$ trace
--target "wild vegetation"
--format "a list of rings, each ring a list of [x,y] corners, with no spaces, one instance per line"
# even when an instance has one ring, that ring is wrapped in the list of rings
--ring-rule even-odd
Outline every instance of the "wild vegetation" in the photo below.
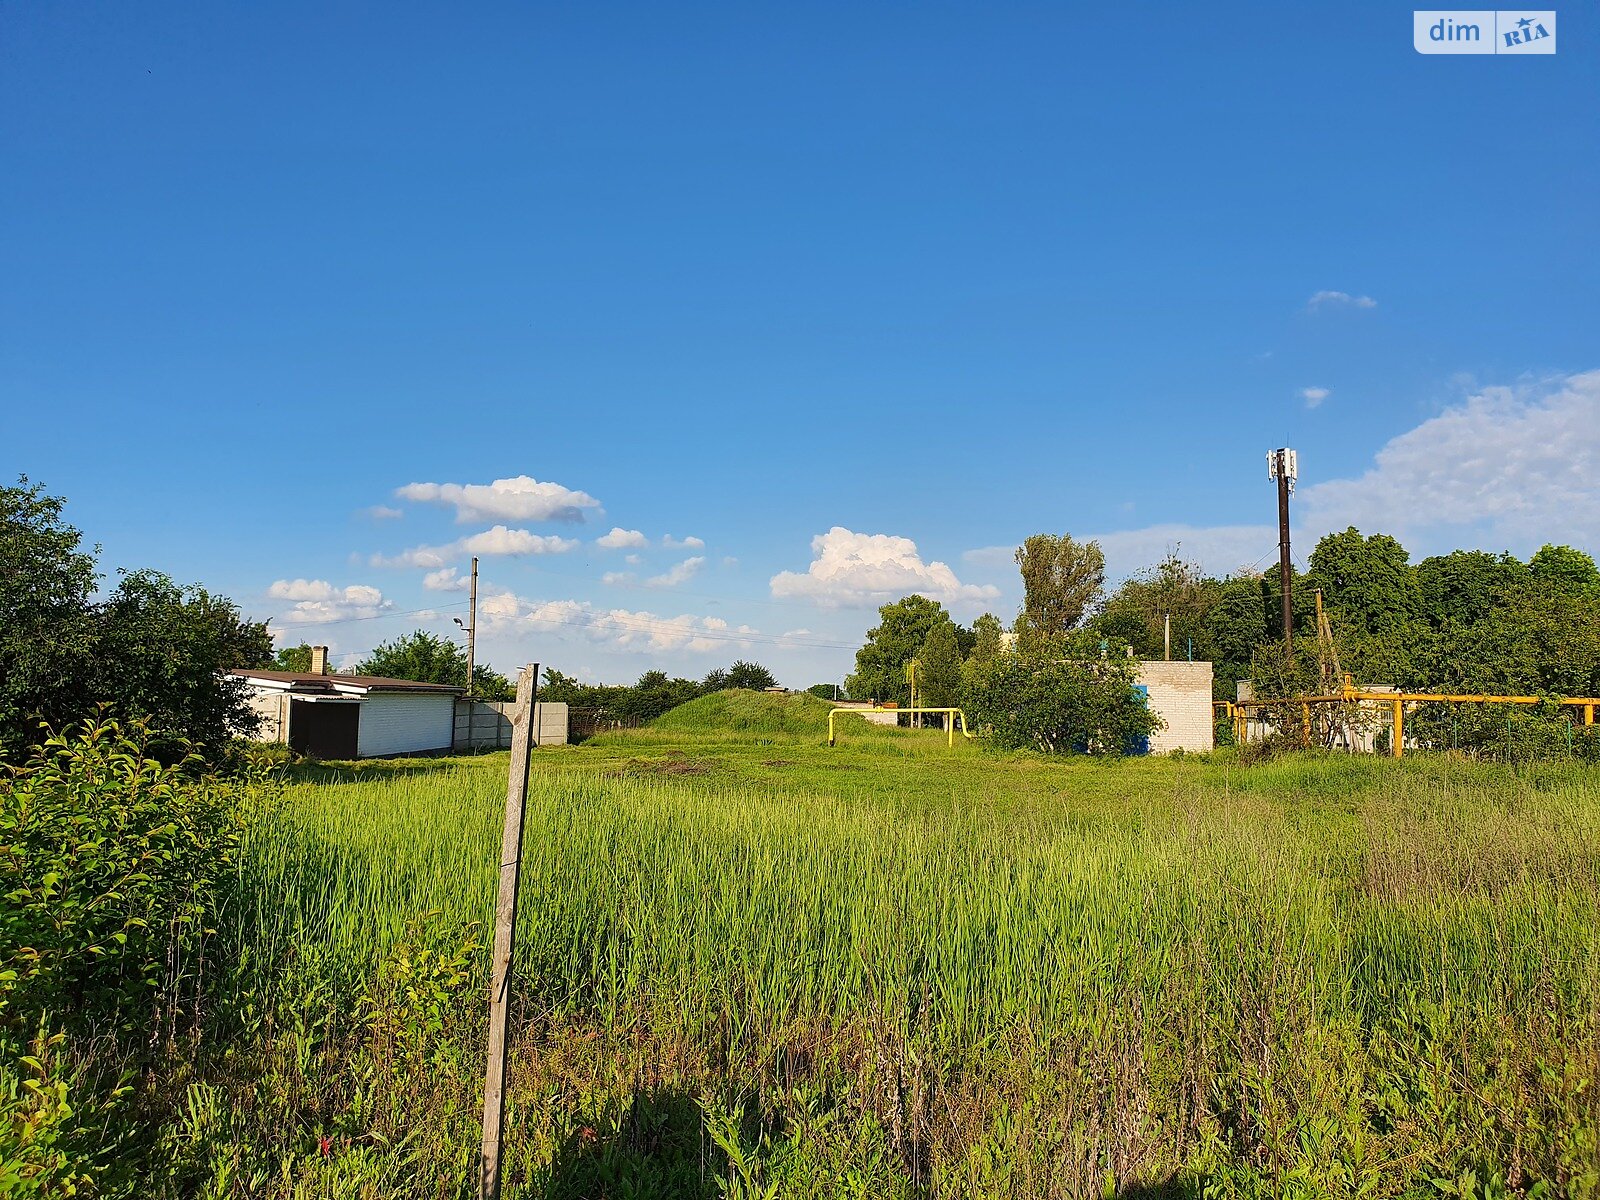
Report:
[[[820,744],[826,701],[733,692],[699,699],[652,728],[537,752],[528,815],[509,1136],[511,1194],[529,1196],[1596,1195],[1600,1112],[1600,786],[1584,768],[1555,763],[1522,770],[1439,757],[1387,760],[1303,756],[1242,770],[1229,758],[1098,762],[946,747],[938,734],[855,725],[832,751]],[[209,974],[192,1033],[139,1104],[124,1110],[147,1166],[140,1195],[466,1195],[476,1141],[484,1008],[483,928],[492,903],[505,756],[306,767],[247,825],[209,949],[228,969]]]

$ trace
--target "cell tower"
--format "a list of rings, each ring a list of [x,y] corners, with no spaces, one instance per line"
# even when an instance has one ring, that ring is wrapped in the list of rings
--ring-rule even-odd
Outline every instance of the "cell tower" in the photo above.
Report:
[[[1292,567],[1289,518],[1289,495],[1293,492],[1298,473],[1297,455],[1295,449],[1279,448],[1267,453],[1269,478],[1277,482],[1279,525],[1280,568],[1283,639],[1286,653],[1292,650]]]

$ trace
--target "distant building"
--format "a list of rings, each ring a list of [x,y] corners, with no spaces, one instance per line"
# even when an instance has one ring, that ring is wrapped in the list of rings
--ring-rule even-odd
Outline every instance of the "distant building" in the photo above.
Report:
[[[299,754],[322,759],[348,759],[429,753],[450,753],[456,735],[456,701],[465,688],[370,676],[236,669],[227,673],[246,682],[250,706],[261,719],[257,736],[263,740],[284,743]]]

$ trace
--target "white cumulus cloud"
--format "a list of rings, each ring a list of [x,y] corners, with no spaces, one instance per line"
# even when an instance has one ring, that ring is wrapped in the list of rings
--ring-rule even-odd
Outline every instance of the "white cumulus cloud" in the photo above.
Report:
[[[323,580],[297,578],[290,580],[278,580],[269,585],[268,597],[295,602],[291,608],[276,619],[293,624],[318,624],[378,616],[395,607],[378,588],[367,585],[350,585],[341,588]]]
[[[461,575],[455,566],[432,571],[424,576],[423,585],[425,589],[436,591],[464,591],[469,589],[470,581],[468,577]]]
[[[669,533],[662,538],[662,546],[671,549],[701,549],[705,548],[705,543],[701,538],[694,536],[688,536],[680,540]]]
[[[648,540],[643,533],[637,530],[629,530],[614,526],[611,531],[596,540],[596,544],[606,549],[633,549],[648,546]]]
[[[1307,387],[1300,390],[1300,394],[1308,410],[1318,407],[1331,393],[1331,389],[1320,387]]]
[[[541,482],[525,474],[484,484],[413,482],[396,489],[396,497],[420,503],[433,503],[455,508],[458,524],[482,520],[582,521],[584,509],[597,509],[600,502],[588,494],[553,482]]]
[[[823,607],[874,607],[915,592],[947,604],[982,603],[999,597],[998,588],[961,583],[949,566],[942,562],[924,562],[912,539],[881,534],[862,534],[837,526],[812,538],[813,560],[805,573],[785,571],[773,576],[769,585],[774,598],[806,598]]]
[[[566,553],[578,547],[579,541],[552,535],[538,535],[524,529],[512,529],[500,524],[489,529],[441,546],[419,546],[410,548],[394,556],[372,555],[370,565],[384,567],[415,567],[431,570],[444,568],[466,555],[493,556],[522,556]]]

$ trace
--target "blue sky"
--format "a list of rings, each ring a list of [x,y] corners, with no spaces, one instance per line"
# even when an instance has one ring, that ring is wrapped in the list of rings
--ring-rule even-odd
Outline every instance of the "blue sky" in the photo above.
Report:
[[[1526,552],[1551,539],[1600,549],[1600,241],[1594,10],[1560,9],[1557,55],[1428,57],[1412,49],[1412,9],[1393,6],[732,5],[222,5],[75,2],[7,6],[0,21],[0,470],[45,482],[112,566],[153,566],[229,594],[289,635],[353,654],[420,623],[443,631],[466,604],[455,585],[473,545],[483,549],[484,651],[502,669],[534,658],[595,679],[628,680],[650,665],[694,676],[737,657],[758,657],[795,686],[842,677],[878,603],[913,589],[940,596],[963,619],[1018,603],[1009,547],[1037,530],[1102,537],[1115,572],[1154,560],[1173,542],[1217,572],[1268,561],[1275,544],[1263,452],[1286,441],[1300,451],[1299,546],[1344,523],[1399,534],[1418,556],[1462,544]]]

